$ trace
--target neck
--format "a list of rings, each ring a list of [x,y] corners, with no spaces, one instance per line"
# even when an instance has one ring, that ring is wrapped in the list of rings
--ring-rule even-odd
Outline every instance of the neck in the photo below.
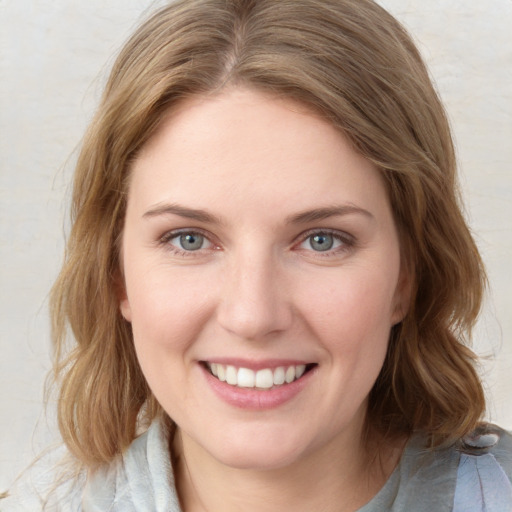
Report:
[[[348,443],[336,439],[300,460],[284,467],[264,470],[241,469],[230,467],[213,458],[178,428],[173,444],[175,459],[174,470],[182,508],[186,512],[275,512],[289,509],[299,512],[318,510],[329,512],[352,512],[366,504],[382,487],[398,462],[404,442],[395,444],[372,442],[372,446],[380,446],[377,457],[373,454],[370,461],[368,446],[360,437],[355,443],[353,436]]]

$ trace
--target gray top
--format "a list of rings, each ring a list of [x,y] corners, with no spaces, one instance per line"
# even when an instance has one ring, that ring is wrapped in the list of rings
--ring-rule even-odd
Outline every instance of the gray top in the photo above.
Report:
[[[430,451],[425,449],[425,441],[423,436],[414,436],[408,443],[398,465],[387,482],[377,495],[365,506],[361,508],[359,512],[376,512],[380,511],[405,512],[436,512],[451,511],[453,505],[457,471],[459,460],[459,453],[453,449]]]
[[[380,511],[399,512],[445,512],[512,512],[512,436],[505,431],[494,426],[487,426],[486,431],[472,437],[468,436],[460,446],[434,450],[426,450],[424,436],[415,436],[409,441],[397,467],[382,489],[368,504],[361,508],[358,512],[376,512]]]
[[[424,437],[416,435],[408,443],[397,467],[379,493],[357,512],[512,512],[512,435],[496,427],[491,428],[467,440],[459,449],[452,447],[433,451],[425,449]],[[45,510],[52,512],[181,512],[175,488],[172,468],[169,460],[167,435],[161,422],[155,421],[148,431],[135,440],[126,452],[91,477],[62,484],[53,492]],[[44,460],[34,466],[29,477],[20,482],[12,497],[0,501],[0,512],[42,511],[42,497],[55,482],[53,473],[48,470],[48,462]]]

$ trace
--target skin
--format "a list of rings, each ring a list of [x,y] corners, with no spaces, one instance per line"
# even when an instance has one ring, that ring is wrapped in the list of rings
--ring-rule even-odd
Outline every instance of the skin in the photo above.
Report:
[[[390,474],[400,454],[397,445],[383,448],[378,472],[367,467],[367,455],[361,440],[368,394],[383,364],[391,326],[401,321],[408,295],[408,278],[401,266],[398,234],[382,179],[374,165],[354,151],[337,130],[299,104],[245,89],[230,89],[214,96],[190,98],[169,113],[133,165],[122,246],[122,259],[125,287],[119,302],[122,314],[132,325],[139,363],[156,398],[179,427],[173,446],[178,458],[176,470],[180,498],[186,512],[208,510],[354,510],[372,498]],[[278,407],[257,410],[238,408],[218,397],[209,384],[203,362],[230,357],[256,364],[275,359],[293,359],[315,364],[300,392]],[[310,236],[321,233],[333,236],[334,246],[330,251],[318,251]],[[182,248],[182,231],[205,237],[199,250]]]

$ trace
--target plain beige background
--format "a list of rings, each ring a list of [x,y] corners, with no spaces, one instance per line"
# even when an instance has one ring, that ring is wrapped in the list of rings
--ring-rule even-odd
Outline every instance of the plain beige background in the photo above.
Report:
[[[50,367],[47,304],[47,294],[61,263],[68,205],[70,177],[78,143],[96,104],[114,55],[145,12],[163,1],[139,0],[0,0],[0,412],[0,489],[5,487],[55,433],[51,417],[47,420],[42,411],[44,377]],[[488,267],[491,289],[484,314],[477,330],[475,344],[477,353],[494,357],[481,368],[490,400],[488,418],[512,429],[512,220],[512,36],[512,0],[379,0],[414,33],[449,111],[456,139],[469,220]]]

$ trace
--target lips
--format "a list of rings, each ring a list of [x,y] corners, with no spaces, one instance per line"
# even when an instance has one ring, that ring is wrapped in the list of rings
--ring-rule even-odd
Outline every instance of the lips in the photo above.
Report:
[[[272,409],[280,407],[290,402],[307,387],[317,373],[318,364],[300,361],[284,360],[250,361],[242,359],[227,359],[223,360],[199,361],[208,386],[218,398],[225,403],[238,409],[244,409],[250,411],[259,411]]]
[[[238,366],[218,363],[206,362],[205,365],[209,372],[220,381],[234,387],[241,388],[268,390],[274,389],[294,382],[300,378],[315,365],[311,364],[283,365],[275,367],[262,368],[255,370],[242,366]]]

